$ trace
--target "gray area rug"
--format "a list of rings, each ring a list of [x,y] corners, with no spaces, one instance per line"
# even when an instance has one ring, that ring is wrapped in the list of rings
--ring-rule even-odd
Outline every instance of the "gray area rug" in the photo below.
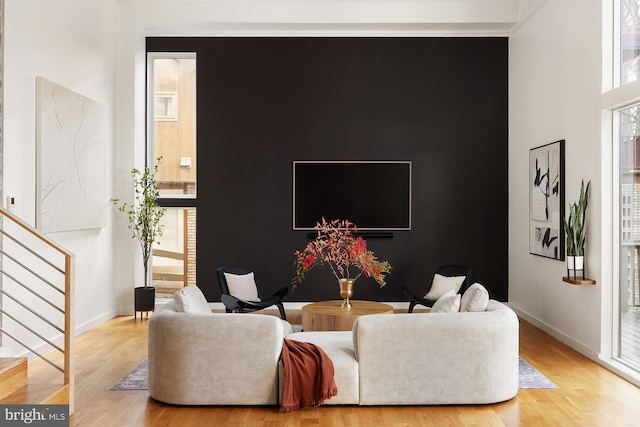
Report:
[[[521,357],[519,359],[519,388],[524,389],[553,389],[558,388],[557,386]]]
[[[117,382],[110,390],[148,390],[148,358],[146,358]]]
[[[535,389],[558,388],[555,384],[548,379],[536,369],[523,359],[519,357],[519,387],[523,389]],[[114,385],[110,390],[148,390],[148,359],[146,358],[141,362],[131,371],[127,374]]]

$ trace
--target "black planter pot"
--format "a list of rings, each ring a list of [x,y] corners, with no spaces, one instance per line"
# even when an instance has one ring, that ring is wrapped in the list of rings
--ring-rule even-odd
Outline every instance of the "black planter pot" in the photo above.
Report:
[[[135,287],[134,290],[134,306],[136,312],[141,311],[153,311],[155,307],[155,287]]]

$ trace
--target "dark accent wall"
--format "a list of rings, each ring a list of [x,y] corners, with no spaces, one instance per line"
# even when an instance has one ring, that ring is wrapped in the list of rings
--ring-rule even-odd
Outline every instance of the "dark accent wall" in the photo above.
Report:
[[[473,269],[473,278],[486,286],[492,298],[507,301],[507,242],[508,38],[306,38],[147,38],[147,51],[189,51],[197,53],[198,162],[197,237],[197,282],[211,301],[219,300],[216,267],[238,263],[254,270],[259,287],[266,295],[289,283],[294,273],[292,253],[308,244],[307,232],[292,230],[292,161],[297,160],[411,160],[413,164],[413,196],[412,231],[396,231],[393,238],[367,238],[368,245],[380,259],[389,260],[393,267],[385,288],[379,288],[372,279],[358,279],[354,298],[384,301],[404,301],[403,285],[418,291],[425,290],[439,264],[464,263]],[[327,267],[310,271],[305,282],[287,297],[286,301],[312,301],[338,298],[338,286]],[[385,194],[379,194],[379,203],[385,204]]]

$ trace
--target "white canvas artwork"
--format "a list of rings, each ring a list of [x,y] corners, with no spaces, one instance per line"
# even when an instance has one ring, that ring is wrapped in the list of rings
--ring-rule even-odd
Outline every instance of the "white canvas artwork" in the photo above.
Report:
[[[565,254],[565,236],[562,221],[564,217],[564,139],[553,143],[531,149],[529,153],[529,184],[530,206],[530,222],[529,226],[530,240],[530,253],[559,260],[564,260]]]
[[[534,154],[533,163],[529,169],[538,173],[537,182],[535,176],[530,188],[531,200],[531,218],[535,221],[549,221],[549,169],[549,151],[544,150]]]
[[[36,78],[37,121],[37,205],[36,220],[37,228],[43,233],[100,228],[105,226],[107,202],[105,115],[105,107],[99,103],[41,77]]]

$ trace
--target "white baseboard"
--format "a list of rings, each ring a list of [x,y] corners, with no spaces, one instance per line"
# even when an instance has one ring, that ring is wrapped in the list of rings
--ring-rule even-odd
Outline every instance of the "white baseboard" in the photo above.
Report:
[[[518,307],[510,303],[506,304],[520,317],[557,339],[596,363],[638,387],[640,387],[640,373],[632,369],[615,359],[605,356],[578,340],[558,330],[550,325]]]
[[[580,341],[566,334],[517,306],[511,303],[504,303],[507,305],[520,317],[572,348],[595,362],[600,363],[599,352]]]
[[[96,317],[86,322],[81,325],[76,325],[75,332],[76,336],[81,334],[109,320],[117,316],[114,311],[110,311],[102,315]]]
[[[117,316],[114,311],[110,311],[78,326],[75,327],[75,337]],[[31,351],[27,350],[20,346],[21,351],[18,353],[13,353],[14,357],[27,357],[29,361],[39,357]],[[47,343],[42,343],[34,346],[33,350],[40,354],[43,354],[53,349],[53,347]],[[57,346],[63,346],[64,342],[64,338],[63,334],[59,334],[54,338],[49,340]]]

